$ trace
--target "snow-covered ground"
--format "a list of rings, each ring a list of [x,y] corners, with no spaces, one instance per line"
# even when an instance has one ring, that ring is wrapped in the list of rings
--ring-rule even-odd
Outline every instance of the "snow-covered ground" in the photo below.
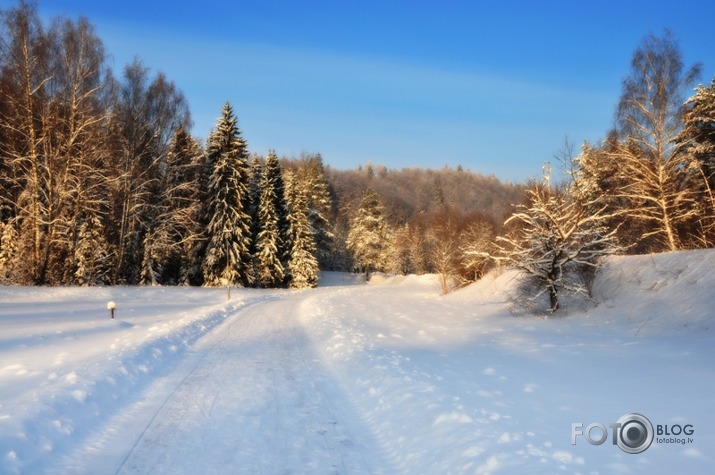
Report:
[[[715,250],[610,259],[594,283],[596,307],[566,302],[567,315],[546,320],[516,310],[509,300],[518,280],[512,272],[493,273],[472,286],[442,297],[434,276],[381,278],[366,286],[354,275],[326,274],[321,288],[303,291],[233,290],[230,303],[224,289],[170,288],[0,288],[0,473],[487,473],[542,474],[713,473],[715,469],[715,336],[711,327],[715,310]],[[628,413],[642,413],[658,428],[693,428],[692,435],[660,436],[641,454],[627,454],[609,440],[593,446],[580,435],[572,445],[572,423],[609,425]],[[107,301],[117,302],[116,319],[110,320]],[[589,433],[596,440],[601,435],[597,427]]]

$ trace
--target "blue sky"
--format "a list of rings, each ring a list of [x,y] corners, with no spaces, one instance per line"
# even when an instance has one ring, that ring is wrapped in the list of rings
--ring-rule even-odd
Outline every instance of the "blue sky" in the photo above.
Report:
[[[194,135],[206,139],[226,100],[232,103],[251,151],[264,154],[272,147],[279,155],[298,156],[302,152],[321,152],[325,162],[335,168],[351,168],[370,162],[393,168],[416,166],[434,168],[456,165],[516,182],[540,175],[542,163],[552,159],[567,137],[578,146],[585,140],[599,143],[610,127],[632,53],[644,36],[668,27],[677,35],[686,64],[703,63],[703,84],[714,78],[715,3],[709,0],[649,1],[451,1],[329,0],[321,1],[211,1],[154,0],[111,2],[91,0],[39,0],[42,17],[86,15],[95,26],[110,55],[116,76],[136,55],[155,72],[162,71],[184,92],[192,111]]]

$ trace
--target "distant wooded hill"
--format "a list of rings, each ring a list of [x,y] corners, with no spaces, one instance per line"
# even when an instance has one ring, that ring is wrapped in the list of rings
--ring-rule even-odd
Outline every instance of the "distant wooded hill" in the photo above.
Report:
[[[399,170],[378,166],[367,165],[354,170],[338,170],[326,166],[326,178],[333,194],[336,221],[340,222],[346,217],[352,217],[354,209],[359,203],[365,189],[369,186],[381,196],[388,220],[392,226],[406,224],[418,214],[434,212],[446,205],[456,209],[465,214],[480,214],[499,226],[510,213],[514,205],[522,201],[525,185],[502,181],[492,175],[487,176],[460,168],[455,169],[447,167],[439,169],[405,168]]]

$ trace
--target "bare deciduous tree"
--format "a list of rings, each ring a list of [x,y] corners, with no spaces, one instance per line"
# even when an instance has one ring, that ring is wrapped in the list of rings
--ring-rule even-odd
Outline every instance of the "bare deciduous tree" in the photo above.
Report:
[[[593,211],[593,203],[580,201],[579,194],[570,189],[565,192],[553,189],[549,184],[550,173],[546,172],[542,183],[535,183],[526,191],[528,203],[517,207],[516,212],[506,220],[505,225],[513,225],[511,232],[497,238],[507,263],[538,280],[540,289],[535,298],[548,292],[550,309],[552,313],[559,309],[559,292],[564,289],[579,292],[585,291],[584,287],[572,277],[579,266],[596,267],[600,257],[612,253],[615,230],[606,228],[603,224],[607,216],[601,210]]]
[[[430,243],[428,258],[434,270],[438,274],[442,294],[446,294],[450,292],[452,280],[459,277],[462,254],[460,247],[460,237],[464,224],[464,220],[460,213],[445,204],[437,213],[427,231],[427,239]]]
[[[642,238],[654,237],[664,249],[675,250],[681,247],[677,232],[678,225],[690,219],[697,212],[696,197],[691,188],[684,185],[684,171],[688,166],[675,151],[675,140],[682,128],[681,120],[684,107],[685,91],[693,85],[700,73],[700,65],[695,65],[685,71],[680,50],[671,33],[667,29],[660,38],[652,34],[646,37],[633,55],[630,75],[623,81],[623,90],[617,111],[617,128],[620,140],[611,157],[619,162],[619,175],[623,183],[615,194],[629,202],[624,214],[630,219],[645,223],[648,228]]]
[[[495,250],[494,244],[495,238],[493,226],[485,220],[481,220],[473,223],[464,231],[461,240],[460,250],[463,256],[462,265],[465,271],[470,277],[470,279],[475,281],[482,278],[485,272],[492,261]]]
[[[182,93],[161,72],[151,79],[148,68],[136,60],[125,68],[123,80],[119,88],[117,102],[112,119],[113,143],[111,200],[113,204],[111,220],[119,224],[111,240],[116,243],[118,256],[115,263],[114,282],[139,283],[141,263],[146,260],[145,244],[151,245],[152,234],[156,226],[159,213],[155,205],[160,202],[161,185],[172,138],[180,126],[188,130],[191,122],[187,104]]]
[[[3,12],[2,53],[2,84],[0,91],[4,104],[0,121],[3,130],[2,153],[7,161],[15,208],[11,218],[17,228],[22,244],[18,251],[24,264],[18,271],[17,282],[40,284],[72,283],[74,272],[72,268],[81,223],[98,217],[106,203],[103,193],[105,178],[101,171],[101,144],[108,111],[104,94],[108,78],[103,46],[90,23],[84,17],[76,21],[57,19],[48,31],[43,30],[34,5],[20,1],[19,6]]]
[[[18,253],[25,264],[16,277],[18,284],[42,283],[42,259],[45,243],[43,226],[46,207],[43,197],[43,157],[41,149],[44,138],[41,126],[41,116],[47,112],[45,98],[47,83],[51,78],[47,58],[47,39],[34,5],[21,1],[18,6],[2,12],[1,56],[2,68],[2,95],[3,109],[2,124],[4,139],[0,144],[3,156],[11,173],[14,206],[13,219],[22,238]]]

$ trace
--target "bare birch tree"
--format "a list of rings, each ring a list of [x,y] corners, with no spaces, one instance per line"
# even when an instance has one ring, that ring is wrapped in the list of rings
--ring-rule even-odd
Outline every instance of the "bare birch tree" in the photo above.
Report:
[[[630,75],[623,81],[623,90],[617,111],[617,128],[620,140],[611,157],[619,163],[619,175],[624,183],[615,194],[628,201],[628,206],[623,212],[627,218],[644,223],[647,228],[641,238],[653,238],[656,243],[655,250],[675,250],[682,247],[678,234],[678,226],[697,215],[696,195],[690,187],[684,185],[684,171],[687,167],[681,156],[675,154],[676,147],[675,140],[682,128],[682,118],[686,90],[692,87],[700,73],[700,66],[696,65],[686,70],[677,43],[670,32],[666,30],[660,38],[652,34],[644,39],[633,55]]]
[[[23,265],[17,272],[17,283],[48,284],[73,283],[72,263],[81,220],[98,216],[105,201],[102,195],[105,183],[101,168],[101,130],[107,117],[103,94],[108,75],[102,43],[87,20],[56,20],[46,33],[43,29],[34,6],[21,1],[18,7],[4,11],[0,50],[2,57],[2,86],[0,90],[4,105],[0,121],[3,130],[2,153],[9,164],[11,199],[15,205],[11,220],[20,237],[19,257]]]
[[[17,253],[24,264],[22,269],[17,269],[16,282],[25,284],[42,283],[44,279],[42,258],[46,241],[43,226],[46,203],[43,199],[44,164],[41,149],[44,138],[40,118],[47,110],[44,100],[47,84],[51,77],[47,60],[47,39],[34,5],[21,1],[17,7],[8,9],[2,12],[1,56],[2,60],[2,90],[3,114],[1,118],[4,140],[0,144],[3,156],[11,173],[12,200],[14,207],[12,220],[22,238]]]
[[[107,129],[109,114],[105,91],[108,87],[109,70],[106,66],[103,44],[85,17],[75,22],[68,19],[57,19],[50,30],[52,80],[48,82],[51,91],[50,114],[44,125],[46,139],[44,149],[48,171],[46,228],[47,232],[46,259],[49,266],[47,279],[51,283],[75,283],[76,265],[75,256],[83,224],[100,229],[92,233],[84,233],[82,243],[85,248],[92,247],[98,254],[108,254],[101,223],[106,215],[108,201],[105,192],[108,183],[104,165],[106,158],[103,138]]]
[[[475,281],[481,279],[489,266],[493,261],[495,248],[494,244],[495,236],[495,232],[493,226],[485,220],[482,220],[471,223],[469,227],[462,233],[460,249],[462,256],[462,266],[470,281]]]
[[[442,294],[450,293],[452,282],[459,279],[462,254],[460,247],[460,236],[465,223],[460,213],[447,205],[443,205],[432,221],[431,226],[427,232],[427,239],[430,243],[430,252],[428,258],[438,276]]]

